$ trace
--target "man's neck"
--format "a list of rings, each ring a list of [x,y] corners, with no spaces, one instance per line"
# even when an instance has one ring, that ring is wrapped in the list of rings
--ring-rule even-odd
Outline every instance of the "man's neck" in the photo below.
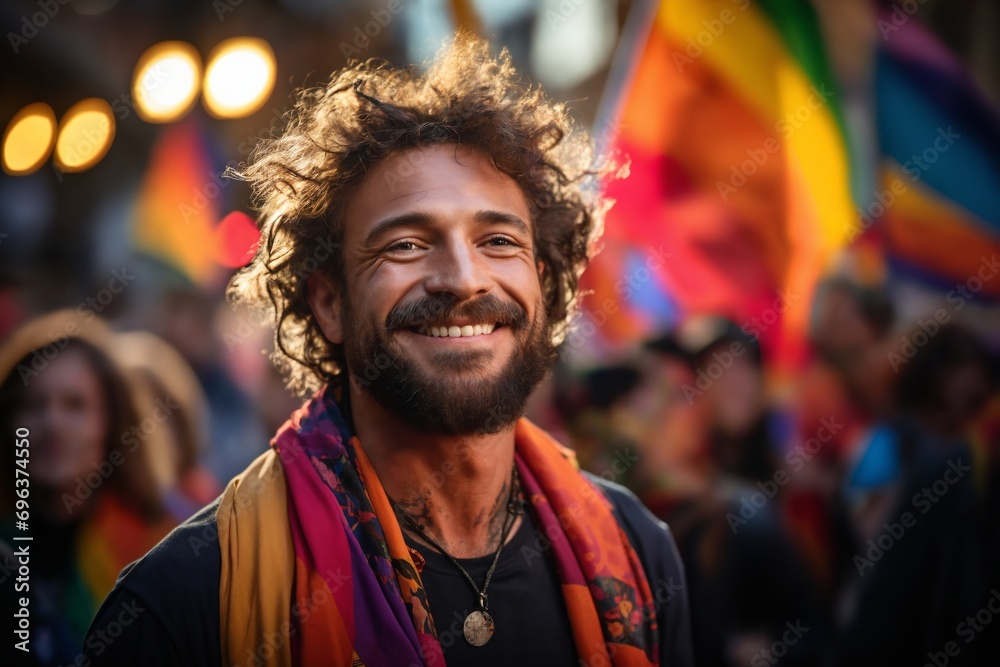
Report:
[[[454,558],[470,558],[492,554],[499,546],[511,490],[514,449],[514,426],[493,434],[477,434],[458,436],[444,436],[419,432],[384,408],[368,393],[356,387],[351,382],[350,406],[355,433],[365,450],[387,494],[403,512],[417,522],[422,530]],[[399,525],[421,542],[427,543],[402,520]],[[510,530],[511,536],[516,530],[518,519]]]

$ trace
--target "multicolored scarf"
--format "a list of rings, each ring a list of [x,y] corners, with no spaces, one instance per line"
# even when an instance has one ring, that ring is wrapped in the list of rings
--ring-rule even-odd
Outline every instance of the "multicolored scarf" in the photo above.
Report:
[[[387,497],[360,442],[350,434],[328,388],[293,414],[272,442],[272,448],[229,484],[222,498],[217,519],[222,559],[220,606],[223,665],[348,665],[374,667],[433,666],[446,664],[424,588]],[[581,665],[658,665],[659,650],[654,598],[637,556],[600,491],[578,472],[574,455],[536,426],[521,418],[515,428],[515,461],[539,529],[549,535]]]

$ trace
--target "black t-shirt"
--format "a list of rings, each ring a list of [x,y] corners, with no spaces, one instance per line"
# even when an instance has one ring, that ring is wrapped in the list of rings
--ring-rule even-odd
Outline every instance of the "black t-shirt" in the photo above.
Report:
[[[141,664],[147,667],[220,667],[219,587],[221,562],[215,518],[218,500],[171,533],[146,556],[126,568],[93,621],[78,664],[98,667]],[[490,612],[496,622],[496,633],[485,647],[474,648],[466,644],[460,628],[452,642],[446,636],[457,612],[462,617],[477,604],[472,588],[444,556],[421,549],[428,562],[422,574],[449,667],[465,665],[514,664],[522,667],[578,664],[558,577],[543,539],[532,521],[524,521],[513,541],[505,547],[489,590]],[[651,515],[630,491],[600,478],[588,475],[609,499],[644,568],[656,601],[661,642],[661,666],[692,667],[691,630],[683,568],[668,527]],[[469,561],[470,573],[481,587],[489,558]]]
[[[535,525],[528,510],[516,534],[504,547],[488,588],[488,612],[494,621],[495,631],[488,643],[477,648],[466,641],[463,628],[466,615],[478,609],[478,597],[470,584],[447,557],[414,541],[405,533],[409,545],[416,548],[426,561],[421,574],[447,664],[506,667],[513,665],[536,664],[554,667],[579,667],[572,632],[558,575],[546,546],[544,533],[535,533]],[[494,558],[492,554],[483,557],[457,560],[471,576],[480,590]]]

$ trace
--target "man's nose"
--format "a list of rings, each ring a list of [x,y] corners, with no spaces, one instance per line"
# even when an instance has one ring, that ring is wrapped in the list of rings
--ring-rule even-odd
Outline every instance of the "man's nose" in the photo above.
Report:
[[[459,302],[489,292],[493,284],[486,260],[480,254],[475,246],[463,240],[453,240],[442,246],[431,260],[431,274],[425,282],[425,287],[429,293],[439,294],[448,293],[454,296]]]

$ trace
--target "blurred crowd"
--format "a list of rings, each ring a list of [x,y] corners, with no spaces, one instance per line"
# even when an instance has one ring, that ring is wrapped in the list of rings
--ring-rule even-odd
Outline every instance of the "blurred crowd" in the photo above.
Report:
[[[174,527],[216,498],[227,481],[267,448],[269,437],[297,406],[257,343],[267,332],[232,313],[227,305],[194,289],[178,289],[162,294],[161,317],[142,330],[111,326],[90,308],[65,309],[33,318],[25,315],[10,291],[3,300],[3,336],[0,350],[0,429],[20,444],[0,449],[0,574],[4,601],[14,608],[19,595],[31,594],[31,659],[42,665],[76,664],[90,621],[123,568],[149,550]],[[15,538],[31,537],[30,583],[19,593],[13,584],[18,570],[15,549],[25,544]]]
[[[692,317],[616,365],[557,377],[551,419],[561,421],[587,469],[630,487],[673,532],[686,565],[698,665],[995,665],[1000,657],[1000,400],[996,351],[950,317],[920,319],[915,327],[895,319],[893,301],[880,289],[837,278],[820,285],[811,308],[811,363],[790,377],[777,377],[766,364],[753,328],[713,316]]]
[[[573,445],[586,469],[633,489],[652,512],[671,527],[686,566],[687,582],[652,582],[659,587],[688,586],[698,665],[848,665],[929,664],[986,664],[1000,654],[1000,594],[1000,403],[995,352],[957,323],[922,320],[911,330],[895,320],[892,300],[877,289],[838,279],[822,284],[812,305],[811,363],[791,377],[775,378],[751,329],[717,316],[696,316],[634,350],[617,364],[582,370],[562,362],[530,406],[530,416]],[[5,434],[27,433],[27,453],[8,446],[0,450],[0,544],[6,577],[13,573],[13,536],[31,534],[35,546],[31,583],[34,644],[39,664],[72,664],[92,616],[121,569],[219,493],[226,481],[266,448],[269,437],[297,405],[262,352],[270,332],[193,289],[164,294],[161,314],[142,331],[109,324],[87,309],[62,310],[31,319],[5,300],[4,338],[0,352],[0,423]],[[20,506],[15,471],[25,454],[31,493]],[[27,534],[17,512],[29,509]]]

